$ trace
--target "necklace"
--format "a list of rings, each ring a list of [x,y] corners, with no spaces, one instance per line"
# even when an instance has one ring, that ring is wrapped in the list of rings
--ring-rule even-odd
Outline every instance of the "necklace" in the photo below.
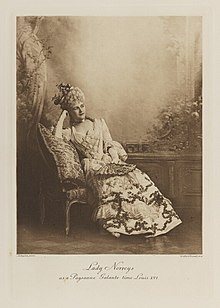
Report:
[[[82,121],[76,121],[78,122],[71,121],[71,125],[75,126],[80,124],[86,121],[85,120],[85,119],[80,120]]]

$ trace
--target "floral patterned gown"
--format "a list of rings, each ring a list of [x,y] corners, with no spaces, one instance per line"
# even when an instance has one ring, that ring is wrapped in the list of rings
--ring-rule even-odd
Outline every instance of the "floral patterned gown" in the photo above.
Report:
[[[87,184],[93,194],[91,203],[94,207],[93,218],[101,224],[103,228],[113,234],[123,234],[130,235],[143,234],[147,237],[157,236],[166,233],[181,223],[181,220],[172,207],[171,201],[164,197],[152,181],[147,174],[138,169],[135,165],[125,163],[127,155],[122,146],[117,142],[112,140],[107,125],[103,119],[95,119],[93,123],[93,127],[84,135],[76,131],[73,125],[72,129],[64,130],[66,137],[72,141],[82,156],[83,157],[82,164],[85,172]],[[121,162],[117,164],[113,163],[108,151],[109,147],[114,147],[117,151]]]

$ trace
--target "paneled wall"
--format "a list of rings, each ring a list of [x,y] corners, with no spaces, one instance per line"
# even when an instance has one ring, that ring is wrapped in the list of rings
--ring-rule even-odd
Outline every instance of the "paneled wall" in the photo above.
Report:
[[[201,155],[176,155],[140,153],[129,153],[129,162],[134,164],[143,171],[147,173],[156,185],[164,195],[172,200],[174,204],[174,207],[189,208],[195,208],[202,209],[202,166]]]
[[[46,16],[39,27],[35,26],[33,36],[37,31],[37,38],[33,41],[40,46],[38,39],[46,45],[52,45],[52,52],[50,59],[46,61],[47,73],[47,84],[45,79],[45,90],[42,86],[41,101],[37,97],[36,102],[41,102],[40,112],[43,108],[41,121],[45,124],[55,124],[61,110],[50,101],[56,90],[55,85],[60,82],[69,82],[82,88],[86,97],[87,114],[93,117],[101,117],[105,118],[114,139],[124,143],[143,143],[146,139],[147,130],[155,125],[160,109],[169,105],[172,113],[176,102],[173,98],[176,94],[183,102],[201,94],[202,62],[202,18],[198,16],[136,17],[83,17]],[[201,155],[191,154],[169,154],[168,144],[165,143],[165,154],[137,153],[129,153],[129,160],[148,173],[161,191],[173,201],[177,207],[201,207],[201,192],[202,188]],[[23,36],[25,30],[23,26],[19,28]],[[18,137],[18,147],[22,147]],[[46,99],[42,99],[46,91]],[[25,112],[24,119],[28,118]],[[197,116],[196,112],[192,113]]]

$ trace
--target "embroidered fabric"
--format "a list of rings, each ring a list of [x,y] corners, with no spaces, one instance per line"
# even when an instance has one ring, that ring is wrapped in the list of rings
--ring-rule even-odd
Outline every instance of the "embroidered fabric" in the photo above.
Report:
[[[108,176],[117,175],[124,175],[132,171],[136,168],[136,166],[132,164],[120,163],[122,164],[111,163],[110,163],[103,165],[101,168],[96,171],[95,172],[96,175],[104,175]]]
[[[156,236],[165,233],[169,231],[181,223],[181,220],[173,208],[170,200],[164,197],[146,173],[144,173],[133,165],[124,162],[127,156],[122,146],[118,143],[112,140],[108,127],[103,119],[95,119],[92,127],[86,135],[82,135],[72,128],[72,133],[71,140],[84,158],[82,162],[86,178],[87,187],[93,192],[93,199],[91,203],[94,208],[93,219],[98,222],[108,231],[113,234],[117,233],[121,233],[129,235],[134,234],[144,234],[147,236]],[[108,147],[114,147],[121,159],[120,164],[113,164],[108,152]]]
[[[74,188],[79,187],[85,187],[86,183],[85,182],[85,178],[84,174],[79,158],[77,151],[74,145],[64,139],[58,138],[53,135],[52,132],[41,124],[38,124],[39,130],[44,142],[45,147],[52,156],[55,162],[55,165],[57,169],[59,180],[62,186],[64,191]]]

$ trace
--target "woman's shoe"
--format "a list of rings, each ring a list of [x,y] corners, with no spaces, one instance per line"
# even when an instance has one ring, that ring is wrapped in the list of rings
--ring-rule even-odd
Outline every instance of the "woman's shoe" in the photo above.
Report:
[[[154,237],[154,233],[152,232],[147,232],[144,236],[145,238],[149,238]]]
[[[120,237],[120,233],[116,232],[113,232],[111,233],[114,237],[119,238]]]

